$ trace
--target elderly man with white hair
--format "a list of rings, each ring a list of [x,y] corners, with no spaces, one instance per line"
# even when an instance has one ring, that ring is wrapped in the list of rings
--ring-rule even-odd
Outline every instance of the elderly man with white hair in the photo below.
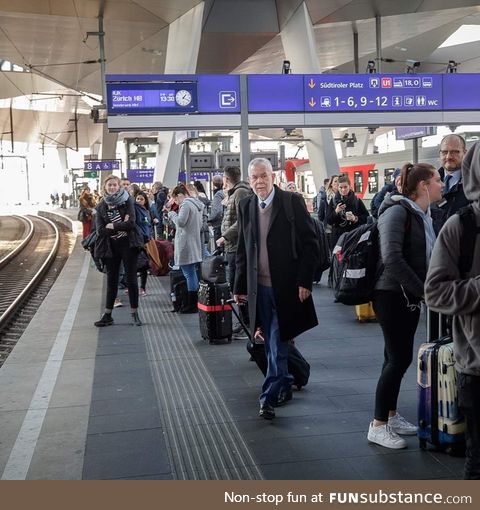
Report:
[[[238,218],[238,239],[234,296],[237,303],[248,300],[250,319],[250,329],[253,337],[257,328],[261,328],[265,343],[268,367],[260,398],[260,416],[265,419],[273,419],[275,415],[274,407],[284,404],[292,399],[292,377],[288,371],[288,342],[302,333],[318,324],[311,293],[314,270],[318,262],[318,245],[313,223],[301,196],[281,190],[273,184],[273,170],[270,162],[262,157],[251,160],[249,167],[249,180],[254,194],[242,200],[239,205]]]

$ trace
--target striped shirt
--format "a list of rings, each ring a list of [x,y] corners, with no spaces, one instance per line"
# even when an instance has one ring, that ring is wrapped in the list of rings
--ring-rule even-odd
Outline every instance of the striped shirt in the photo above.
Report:
[[[120,214],[119,210],[115,207],[107,210],[107,214],[109,219],[111,223],[115,224],[123,221]],[[117,233],[111,236],[111,239],[118,239],[122,238],[127,237],[128,233],[125,231],[117,231]]]

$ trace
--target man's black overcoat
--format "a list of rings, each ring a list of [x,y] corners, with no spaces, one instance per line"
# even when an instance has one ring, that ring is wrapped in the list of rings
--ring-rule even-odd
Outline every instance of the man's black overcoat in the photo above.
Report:
[[[269,257],[269,264],[280,330],[281,341],[287,341],[316,326],[318,323],[312,297],[301,303],[299,299],[299,286],[311,290],[314,272],[318,259],[319,248],[312,219],[307,210],[303,199],[300,195],[283,191],[275,187],[272,215],[267,237],[267,246]],[[248,295],[251,333],[255,332],[257,311],[257,275],[259,242],[258,241],[258,199],[255,194],[242,200],[239,205],[238,221],[239,233],[236,260],[236,273],[234,293]],[[291,199],[295,228],[288,218],[284,200]],[[294,251],[293,244],[294,240],[296,246]]]

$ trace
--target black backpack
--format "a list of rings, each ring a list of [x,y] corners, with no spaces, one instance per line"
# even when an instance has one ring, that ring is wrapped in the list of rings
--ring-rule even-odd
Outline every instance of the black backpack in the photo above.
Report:
[[[362,225],[352,231],[342,234],[333,250],[332,266],[333,286],[336,301],[348,305],[358,305],[371,301],[376,281],[379,275],[377,267],[379,259],[379,236],[377,222],[370,224]]]

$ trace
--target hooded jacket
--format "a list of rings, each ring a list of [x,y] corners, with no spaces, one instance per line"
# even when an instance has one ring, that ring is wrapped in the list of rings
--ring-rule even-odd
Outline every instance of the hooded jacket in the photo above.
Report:
[[[407,199],[402,194],[392,194],[386,196],[380,207],[378,223],[381,261],[384,267],[382,272],[375,286],[375,290],[386,290],[402,292],[402,288],[417,300],[422,297],[424,292],[423,288],[427,271],[425,227],[420,212],[413,208]]]
[[[439,235],[434,248],[425,286],[425,296],[428,306],[434,311],[453,316],[453,336],[457,370],[466,374],[480,376],[480,235],[477,235],[474,251],[473,264],[467,277],[461,277],[459,270],[460,246],[463,228],[458,215],[453,215],[446,222]],[[463,189],[467,199],[473,202],[472,206],[474,211],[477,225],[480,225],[480,145],[478,141],[468,152],[463,161],[462,168]]]
[[[178,213],[171,210],[168,214],[169,219],[175,224],[176,232],[174,240],[174,259],[175,265],[186,265],[202,261],[202,252],[201,231],[203,220],[203,213],[204,205],[199,199],[192,197],[188,197],[182,203],[179,208]]]

